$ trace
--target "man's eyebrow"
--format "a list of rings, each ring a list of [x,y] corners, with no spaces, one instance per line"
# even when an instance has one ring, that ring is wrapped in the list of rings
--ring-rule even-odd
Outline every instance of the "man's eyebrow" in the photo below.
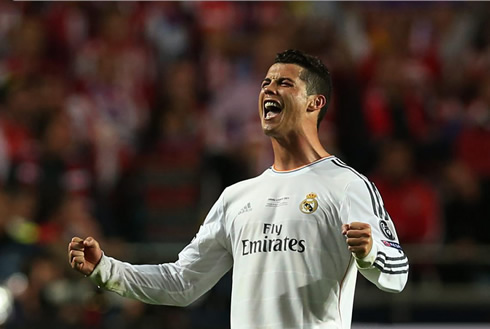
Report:
[[[274,79],[280,82],[286,81],[293,82],[295,81],[291,78],[287,77],[280,77],[276,79]],[[262,82],[270,82],[273,80],[270,78],[264,78]]]

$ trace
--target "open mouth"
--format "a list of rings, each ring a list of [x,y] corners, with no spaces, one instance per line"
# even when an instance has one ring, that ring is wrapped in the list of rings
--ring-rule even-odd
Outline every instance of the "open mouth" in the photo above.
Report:
[[[267,120],[271,119],[275,117],[282,112],[282,107],[280,103],[274,100],[268,100],[264,102],[264,118]]]

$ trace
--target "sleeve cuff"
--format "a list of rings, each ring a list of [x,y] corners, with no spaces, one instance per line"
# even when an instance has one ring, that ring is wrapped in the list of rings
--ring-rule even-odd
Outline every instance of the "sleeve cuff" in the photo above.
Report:
[[[102,256],[99,262],[94,269],[90,275],[88,276],[90,280],[94,282],[99,288],[104,285],[104,282],[106,282],[108,278],[109,268],[110,266],[110,262],[107,256],[103,253],[102,252]]]
[[[366,256],[362,258],[358,258],[354,256],[356,261],[356,264],[358,268],[364,269],[372,267],[375,260],[377,256],[378,249],[377,245],[373,240],[373,244],[372,247],[370,251]]]

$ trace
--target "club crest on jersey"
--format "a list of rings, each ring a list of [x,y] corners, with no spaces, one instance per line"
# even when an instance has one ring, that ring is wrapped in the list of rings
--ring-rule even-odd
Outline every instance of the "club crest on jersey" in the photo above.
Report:
[[[306,199],[303,200],[300,205],[300,209],[302,212],[306,214],[310,214],[316,211],[318,207],[318,201],[316,200],[317,196],[315,193],[311,193],[307,194]]]

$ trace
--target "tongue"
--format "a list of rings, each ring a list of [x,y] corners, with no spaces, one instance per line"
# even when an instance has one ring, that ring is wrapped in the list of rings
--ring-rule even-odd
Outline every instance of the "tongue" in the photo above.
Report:
[[[268,111],[265,118],[267,119],[271,119],[277,116],[280,112],[269,111],[269,113]]]
[[[281,114],[281,111],[269,111],[265,116],[266,119],[271,119],[279,115],[280,112]]]

